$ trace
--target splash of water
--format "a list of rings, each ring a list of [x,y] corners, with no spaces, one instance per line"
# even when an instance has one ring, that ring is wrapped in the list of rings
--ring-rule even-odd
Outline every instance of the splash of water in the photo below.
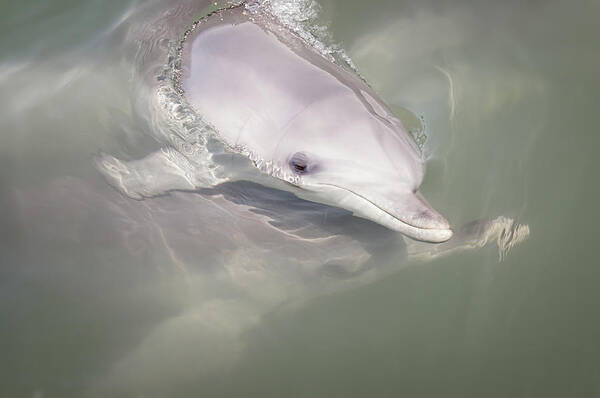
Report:
[[[319,21],[319,17],[321,10],[320,4],[313,0],[299,0],[295,1],[285,0],[254,0],[245,3],[246,8],[249,12],[256,13],[268,13],[276,18],[278,22],[292,31],[308,45],[333,62],[358,74],[357,69],[350,57],[347,54],[333,39],[330,34],[326,25],[322,25]]]

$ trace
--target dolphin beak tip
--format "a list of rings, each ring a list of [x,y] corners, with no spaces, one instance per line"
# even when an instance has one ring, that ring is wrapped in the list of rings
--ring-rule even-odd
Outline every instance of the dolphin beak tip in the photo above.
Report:
[[[430,228],[436,231],[437,239],[434,239],[439,243],[441,243],[449,240],[453,235],[453,231],[449,223],[445,218],[438,214],[439,218],[437,218],[430,224]]]
[[[441,231],[443,232],[440,235],[440,243],[447,241],[452,238],[453,234],[453,230],[448,227],[447,229]]]
[[[451,228],[449,222],[442,216],[438,214],[431,224],[433,228],[443,230],[450,230],[451,233]]]
[[[449,222],[441,215],[432,209],[427,209],[429,210],[422,213],[420,217],[414,218],[412,219],[413,225],[421,230],[424,240],[434,243],[441,243],[447,241],[454,235]]]
[[[409,223],[417,228],[439,230],[450,230],[450,225],[448,221],[440,214],[436,211],[431,208],[428,208],[417,214],[412,217],[408,218]]]
[[[442,243],[448,241],[453,235],[453,231],[450,229],[417,229],[419,230],[403,231],[407,236],[413,239],[425,242],[432,243]]]

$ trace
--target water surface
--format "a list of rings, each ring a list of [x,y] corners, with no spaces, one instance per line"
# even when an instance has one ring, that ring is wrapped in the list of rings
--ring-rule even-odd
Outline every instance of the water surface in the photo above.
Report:
[[[0,251],[0,395],[11,397],[321,396],[600,397],[600,318],[598,309],[600,273],[595,246],[598,222],[595,153],[599,143],[596,124],[600,62],[598,1],[420,2],[322,0],[319,19],[303,26],[327,25],[333,41],[341,44],[367,82],[392,106],[406,108],[423,117],[426,125],[428,166],[423,192],[430,202],[455,225],[504,215],[530,225],[532,235],[500,261],[494,244],[422,263],[408,260],[401,240],[387,230],[333,208],[310,205],[287,194],[248,183],[226,185],[213,192],[179,193],[151,200],[133,201],[112,190],[93,167],[93,156],[101,151],[126,159],[137,159],[160,147],[152,133],[168,125],[152,109],[152,86],[164,68],[170,39],[199,13],[206,4],[163,1],[110,3],[88,0],[5,5],[0,24]],[[289,17],[311,14],[281,0],[273,3]],[[161,17],[179,22],[164,31],[155,21]]]

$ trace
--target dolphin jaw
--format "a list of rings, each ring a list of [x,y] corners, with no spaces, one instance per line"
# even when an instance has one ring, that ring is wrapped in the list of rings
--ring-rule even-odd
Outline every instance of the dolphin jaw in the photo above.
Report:
[[[352,211],[355,216],[371,220],[392,230],[400,232],[413,239],[433,243],[439,243],[447,241],[452,237],[453,233],[447,220],[433,209],[418,192],[414,195],[423,206],[419,212],[408,215],[397,215],[387,210],[373,201],[351,190],[334,184],[322,183],[318,183],[311,187],[305,186],[301,188],[308,189],[314,192],[326,192],[323,188],[337,190],[337,198],[329,202],[334,205]],[[339,195],[343,192],[344,195]]]
[[[324,192],[323,188],[334,189],[339,192],[343,192],[346,196],[335,199],[325,200],[321,196],[317,199],[307,195],[306,199],[329,204],[352,211],[355,216],[373,221],[390,229],[404,234],[413,239],[434,243],[439,243],[447,241],[452,237],[453,233],[444,217],[431,208],[424,198],[417,191],[416,196],[425,206],[420,212],[402,217],[395,214],[365,197],[351,190],[334,184],[324,183],[309,183],[300,176],[288,172],[286,167],[277,162],[267,161],[261,158],[247,147],[238,146],[230,148],[235,151],[248,157],[260,171],[284,181],[305,191],[315,193]],[[296,192],[297,195],[303,197],[302,192]]]
[[[453,231],[450,229],[438,229],[428,228],[430,229],[415,227],[405,223],[399,219],[395,218],[392,225],[381,223],[389,228],[400,232],[416,240],[434,243],[441,243],[450,239],[453,235]]]

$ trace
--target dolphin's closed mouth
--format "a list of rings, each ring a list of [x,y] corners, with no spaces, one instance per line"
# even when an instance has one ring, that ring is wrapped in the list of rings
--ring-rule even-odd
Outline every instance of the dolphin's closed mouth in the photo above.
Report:
[[[435,243],[440,243],[448,240],[452,237],[453,233],[447,220],[431,207],[419,193],[412,194],[412,199],[419,207],[417,211],[414,211],[409,214],[397,215],[365,196],[358,193],[351,189],[341,187],[335,184],[325,183],[321,183],[317,185],[330,187],[345,191],[353,195],[356,199],[361,201],[363,205],[355,204],[355,215],[364,218],[370,219],[383,225],[393,230],[401,232],[414,239]],[[376,208],[378,214],[368,214],[371,212],[366,211],[364,204],[368,204],[371,209]]]

